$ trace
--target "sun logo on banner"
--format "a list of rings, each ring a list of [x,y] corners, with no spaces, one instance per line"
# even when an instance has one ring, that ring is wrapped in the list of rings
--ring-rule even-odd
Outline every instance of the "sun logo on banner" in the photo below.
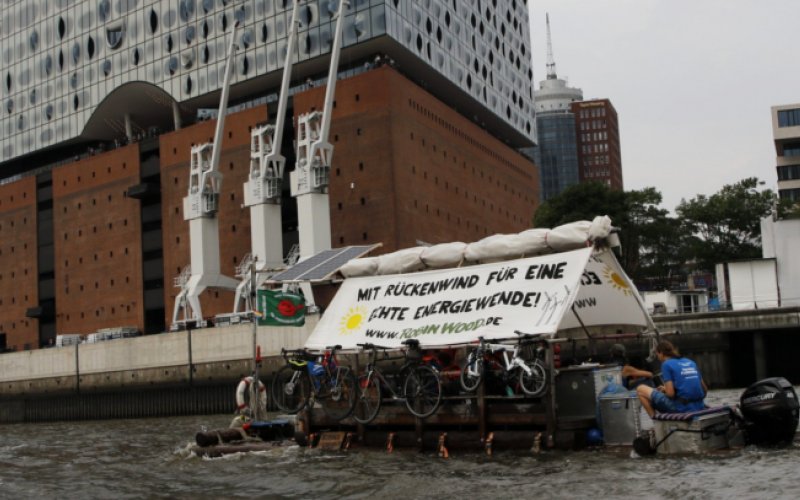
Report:
[[[339,335],[346,335],[351,334],[359,330],[364,323],[367,315],[367,311],[365,306],[356,306],[350,308],[346,314],[341,318],[339,326]]]
[[[626,279],[611,268],[606,266],[602,274],[613,288],[622,292],[626,296],[631,296],[633,292],[629,284]]]

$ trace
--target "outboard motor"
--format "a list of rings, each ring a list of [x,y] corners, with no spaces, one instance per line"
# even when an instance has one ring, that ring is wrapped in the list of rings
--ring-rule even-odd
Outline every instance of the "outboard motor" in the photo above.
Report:
[[[785,378],[776,377],[761,380],[748,387],[741,396],[740,403],[740,409],[745,421],[744,426],[745,439],[748,444],[767,445],[787,444],[792,442],[798,425],[798,418],[800,414],[800,405],[795,390]]]

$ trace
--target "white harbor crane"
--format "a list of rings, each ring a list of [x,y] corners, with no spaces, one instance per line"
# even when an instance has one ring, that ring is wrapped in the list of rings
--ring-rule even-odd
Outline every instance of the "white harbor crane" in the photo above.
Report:
[[[255,304],[251,303],[253,284],[257,290],[267,278],[269,269],[279,269],[283,264],[283,246],[281,216],[281,202],[282,182],[286,159],[280,152],[283,136],[289,92],[289,86],[294,54],[297,43],[299,0],[294,0],[275,125],[263,125],[255,128],[251,134],[250,173],[244,185],[244,205],[250,208],[251,232],[251,253],[243,258],[237,269],[237,275],[241,280],[237,287],[234,302],[234,314],[247,312],[255,309]],[[255,280],[251,279],[251,266],[255,266]]]
[[[207,288],[235,290],[238,284],[237,280],[220,273],[219,223],[217,218],[222,178],[219,166],[228,98],[236,41],[238,23],[234,26],[227,55],[215,132],[213,142],[192,146],[188,194],[183,201],[184,220],[189,221],[190,239],[190,263],[176,279],[176,286],[181,288],[175,301],[172,322],[172,330],[193,321],[198,327],[205,326],[199,296]]]
[[[331,232],[328,188],[333,146],[328,142],[342,36],[343,9],[350,3],[346,0],[340,0],[336,23],[323,110],[304,113],[298,117],[297,162],[295,170],[290,173],[292,195],[297,200],[300,261],[331,248]],[[305,292],[307,302],[313,300],[307,286]]]

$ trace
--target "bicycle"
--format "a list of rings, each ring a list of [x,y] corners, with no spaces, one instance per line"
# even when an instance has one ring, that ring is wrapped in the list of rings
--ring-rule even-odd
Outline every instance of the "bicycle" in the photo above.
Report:
[[[376,418],[382,405],[384,391],[388,391],[393,400],[403,400],[410,413],[419,418],[427,418],[436,412],[441,404],[442,390],[439,372],[429,358],[423,356],[416,339],[410,339],[402,342],[407,347],[402,357],[389,357],[386,352],[389,348],[372,344],[358,344],[362,349],[371,351],[370,358],[365,372],[358,380],[359,394],[352,417],[361,424],[368,424]],[[389,379],[376,367],[378,350],[384,350],[383,360],[406,359],[394,379]]]
[[[272,385],[273,402],[284,412],[294,414],[305,408],[313,400],[318,401],[327,415],[338,422],[351,414],[356,404],[357,386],[356,378],[350,367],[340,365],[336,357],[336,351],[342,349],[340,345],[327,347],[323,355],[315,355],[304,349],[292,350],[281,349],[281,354],[288,363],[276,372]]]
[[[467,354],[461,370],[460,380],[462,388],[467,392],[473,392],[479,387],[483,380],[487,364],[502,371],[504,378],[510,379],[513,373],[517,372],[519,385],[525,395],[532,397],[537,397],[543,394],[547,384],[546,369],[542,359],[544,350],[539,341],[527,338],[523,332],[515,331],[520,336],[517,343],[509,355],[508,345],[487,343],[483,337],[479,337],[477,347]],[[526,361],[520,354],[524,347],[537,344],[536,353],[533,360]],[[502,361],[498,361],[491,355],[502,354]]]

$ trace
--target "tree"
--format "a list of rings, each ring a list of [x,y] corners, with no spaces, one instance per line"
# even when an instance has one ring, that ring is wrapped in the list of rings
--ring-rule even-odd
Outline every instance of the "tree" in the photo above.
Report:
[[[757,187],[762,183],[755,176],[724,187],[712,196],[699,195],[688,201],[683,200],[676,209],[677,217],[671,217],[668,210],[661,207],[662,197],[660,192],[652,187],[631,191],[615,191],[600,183],[586,183],[575,185],[543,203],[536,212],[534,222],[535,227],[553,227],[578,220],[590,220],[599,215],[608,215],[616,227],[620,228],[621,251],[620,262],[628,274],[637,281],[652,277],[662,282],[670,276],[685,275],[693,270],[712,271],[717,263],[738,259],[759,258],[761,254],[760,219],[772,212],[774,195],[771,190],[758,191]]]
[[[673,266],[680,265],[679,253],[676,249],[684,239],[680,233],[680,225],[668,217],[668,211],[660,207],[662,200],[661,193],[651,186],[642,190],[625,192],[610,189],[604,184],[591,182],[574,185],[542,204],[535,214],[534,223],[535,227],[553,227],[578,220],[591,220],[598,215],[608,215],[614,225],[620,229],[621,250],[620,263],[633,278],[647,275],[652,272],[662,275],[669,274]]]
[[[556,196],[542,203],[537,210],[534,217],[534,227],[554,227],[579,220],[591,220],[598,215],[608,215],[618,227],[620,219],[624,217],[627,209],[625,202],[625,194],[621,191],[610,190],[605,184],[594,182],[574,184]]]
[[[751,176],[731,185],[726,185],[718,192],[710,196],[698,195],[688,201],[683,200],[676,209],[677,214],[691,236],[685,242],[687,254],[694,257],[695,269],[711,271],[717,263],[740,259],[759,258],[761,253],[760,219],[772,213],[774,194],[771,190],[758,191],[759,179]]]

